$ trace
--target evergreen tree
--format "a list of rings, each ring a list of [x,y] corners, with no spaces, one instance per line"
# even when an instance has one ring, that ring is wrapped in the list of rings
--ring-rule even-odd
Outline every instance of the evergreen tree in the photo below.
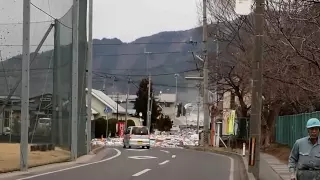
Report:
[[[171,121],[170,117],[166,115],[161,115],[159,119],[157,119],[156,126],[157,124],[157,129],[160,131],[170,131],[171,127],[172,129],[173,121]]]
[[[143,124],[145,127],[147,124],[147,113],[148,95],[148,79],[142,79],[142,81],[140,83],[139,88],[136,94],[137,96],[136,100],[134,104],[134,108],[136,111],[136,116],[139,117],[139,114],[141,111],[142,115],[142,119],[144,119]],[[157,118],[158,118],[161,113],[161,111],[159,110],[157,102],[153,99],[152,100],[152,109],[151,120],[151,124],[156,123]],[[151,97],[153,97],[153,93],[152,82],[151,85]]]

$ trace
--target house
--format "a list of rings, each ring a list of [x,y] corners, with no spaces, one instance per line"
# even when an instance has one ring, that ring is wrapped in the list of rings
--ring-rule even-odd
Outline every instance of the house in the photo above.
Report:
[[[126,111],[123,107],[102,92],[98,90],[92,89],[92,100],[91,104],[92,106],[91,110],[92,114],[91,119],[92,121],[100,119],[112,119],[125,120]],[[4,112],[0,118],[0,135],[3,134],[6,127],[11,127],[13,135],[17,130],[16,134],[20,132],[20,125],[14,126],[16,123],[20,123],[21,107],[21,101],[20,97],[12,96],[6,106]],[[36,119],[43,118],[52,118],[52,112],[53,108],[52,106],[53,102],[52,94],[48,93],[29,98],[31,99],[29,100],[30,118],[30,126],[33,127]],[[135,111],[129,110],[128,109],[129,119],[133,121],[135,125],[139,125],[140,121],[139,118],[133,117],[135,115]],[[6,101],[7,96],[0,96],[0,106]],[[11,121],[11,126],[9,125]]]
[[[11,133],[14,134],[18,134],[20,133],[20,129],[21,107],[21,98],[17,96],[12,96],[5,107],[1,117],[0,118],[0,134],[3,134],[8,127],[12,130]],[[30,98],[29,102],[29,106],[30,126],[33,127],[35,122],[35,119],[38,118],[47,117],[45,118],[51,117],[52,113],[52,94],[44,94]],[[0,104],[3,105],[7,98],[7,96],[1,96],[0,99]]]
[[[159,93],[161,94],[157,95],[154,97],[156,102],[157,102],[163,113],[164,114],[169,116],[173,119],[175,116],[175,108],[176,95],[174,94]],[[136,113],[134,107],[134,103],[137,97],[137,95],[129,95],[128,98],[128,112],[133,115]],[[119,104],[125,106],[126,104],[126,95],[119,94],[117,95],[108,95],[109,97],[115,101],[119,102]]]
[[[175,105],[176,99],[176,95],[174,94],[160,93],[159,95],[155,97],[160,107],[161,108],[164,115],[168,115],[171,119],[172,120],[174,121],[176,117],[176,110]]]
[[[5,106],[1,117],[0,118],[0,135],[4,133],[5,133],[5,128],[10,126],[10,121],[11,121],[13,117],[18,118],[20,118],[20,97],[16,96],[12,96],[8,102],[7,104],[9,105]],[[0,96],[0,106],[2,106],[7,99],[7,96]],[[18,110],[18,114],[17,112]]]
[[[223,112],[222,127],[222,133],[223,135],[227,135],[227,129],[228,119],[230,115],[232,110],[236,110],[237,107],[240,106],[239,100],[238,97],[236,97],[232,91],[225,91],[223,95],[223,101],[220,101],[220,108],[223,108]],[[251,103],[251,95],[247,94],[249,95],[244,96],[244,100],[247,105],[250,105]]]
[[[120,105],[121,101],[115,102],[117,101],[113,99],[100,90],[92,89],[92,96],[91,105],[93,117],[91,117],[92,123],[92,137],[101,137],[101,135],[106,136],[106,132],[107,130],[109,135],[109,133],[113,134],[117,131],[117,127],[115,123],[119,120],[120,121],[125,121],[126,114],[126,110]],[[135,117],[134,118],[135,113],[136,112],[128,109],[128,119],[128,123],[133,121],[134,125],[140,125],[140,119]]]
[[[125,120],[126,112],[125,108],[124,108],[110,97],[100,90],[92,89],[92,100],[91,102],[92,112],[94,112],[94,120],[101,118],[106,119],[112,119]],[[134,121],[136,125],[140,124],[140,122],[138,118],[132,116],[136,114],[131,111],[127,113],[130,115],[130,119]]]

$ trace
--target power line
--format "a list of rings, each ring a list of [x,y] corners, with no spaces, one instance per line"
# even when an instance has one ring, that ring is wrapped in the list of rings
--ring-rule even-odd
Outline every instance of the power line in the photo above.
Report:
[[[97,68],[93,70],[96,71],[112,71],[110,70],[115,71],[132,71],[130,72],[135,71],[144,71],[147,69],[143,68]],[[182,63],[180,62],[173,62],[175,63],[165,64],[160,65],[152,67],[148,68],[150,69],[156,69],[162,67],[168,67],[177,66],[175,65]],[[186,61],[186,63],[190,63],[190,61]]]
[[[0,44],[0,47],[20,47],[24,45],[21,44]],[[43,44],[42,46],[53,46],[55,45],[50,45],[46,44],[48,45]],[[39,45],[32,44],[29,46],[37,46]]]
[[[128,56],[141,55],[145,55],[145,53],[125,53],[121,54],[97,54],[93,56]],[[192,53],[192,51],[172,51],[170,52],[150,52],[151,56],[153,53],[153,55],[162,54],[177,54]]]
[[[181,72],[170,73],[154,74],[150,75],[154,77],[155,76],[160,76],[173,75],[177,73],[179,74],[180,73],[184,73],[189,72],[198,71],[198,69],[188,69],[190,70],[179,71]],[[102,72],[96,71],[94,72],[103,74],[107,75],[116,76],[126,76],[128,75],[122,74],[115,74]],[[146,76],[145,74],[141,75],[143,74],[132,74],[129,76],[137,76],[142,77]]]
[[[166,44],[190,44],[187,42],[183,42],[183,41],[181,42],[151,42],[135,43],[122,43],[124,44],[119,43],[111,44],[113,43],[108,44],[110,43],[93,44],[93,46],[113,46],[130,45],[149,45]],[[3,46],[23,46],[19,44],[3,44],[5,45],[0,45]],[[37,22],[32,22],[35,23],[39,23],[52,22],[54,21],[41,21]],[[51,44],[46,44],[48,45],[44,45],[47,46],[55,46]],[[8,25],[5,23],[1,24],[0,22],[0,25]],[[195,43],[196,46],[197,44],[196,42],[192,42]],[[32,46],[37,46],[35,45],[29,45]]]
[[[42,12],[53,19],[56,20],[61,24],[66,27],[70,29],[72,29],[72,28],[66,25],[61,22],[56,18],[54,17],[50,14],[45,11],[31,2],[30,3],[33,7],[34,5],[34,7]]]
[[[166,87],[175,88],[176,86],[177,85],[172,85],[157,83],[152,83],[153,86],[162,87]],[[198,87],[195,86],[193,87],[183,86],[179,85],[181,86],[178,85],[177,87],[180,88],[187,88],[191,89],[189,88],[193,89]],[[99,78],[100,79],[94,78],[92,79],[95,80],[97,83],[98,81],[96,80],[104,80],[102,79],[106,77],[101,78],[103,77]],[[118,82],[127,82],[127,80],[123,79],[119,79]],[[136,80],[137,81],[135,81],[133,80],[130,82],[139,84],[141,82]],[[138,88],[139,88],[139,86],[135,86]]]
[[[54,21],[50,20],[45,20],[47,21],[38,21],[30,22],[30,24],[47,23],[50,22],[52,23]],[[13,22],[11,23],[0,23],[0,25],[17,25],[21,24],[22,26],[23,22]]]
[[[99,46],[110,46],[127,45],[143,45],[147,44],[150,45],[154,44],[155,45],[160,44],[158,45],[163,44],[186,44],[197,45],[197,42],[193,41],[174,41],[170,42],[140,42],[124,43],[96,43],[92,45]]]

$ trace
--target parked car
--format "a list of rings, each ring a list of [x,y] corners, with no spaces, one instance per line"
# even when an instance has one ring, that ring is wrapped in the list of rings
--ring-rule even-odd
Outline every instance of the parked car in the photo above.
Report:
[[[8,136],[6,135],[10,135],[11,131],[10,127],[4,127],[3,130],[3,135]]]
[[[145,126],[131,126],[126,129],[123,140],[123,148],[130,148],[134,146],[136,147],[140,147],[144,148],[145,146],[148,150],[150,147],[150,133],[149,129]]]

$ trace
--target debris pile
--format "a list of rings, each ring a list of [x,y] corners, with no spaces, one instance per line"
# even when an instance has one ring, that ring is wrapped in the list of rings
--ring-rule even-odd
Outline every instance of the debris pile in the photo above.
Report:
[[[184,146],[182,145],[196,146],[198,145],[199,137],[199,135],[192,129],[185,129],[178,132],[173,133],[167,132],[156,132],[150,136],[150,142],[152,147],[175,148],[178,148]],[[107,138],[105,139],[93,139],[92,142],[93,145],[98,144],[109,146],[123,146],[123,139],[121,138]]]

